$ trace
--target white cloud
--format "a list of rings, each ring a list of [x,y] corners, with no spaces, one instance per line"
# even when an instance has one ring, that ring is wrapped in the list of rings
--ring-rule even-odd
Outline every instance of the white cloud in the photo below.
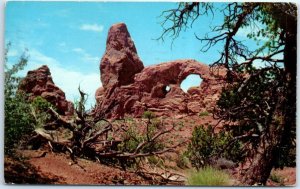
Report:
[[[80,26],[80,30],[92,31],[97,32],[102,32],[104,28],[104,27],[103,25],[93,24],[84,24]]]
[[[68,51],[72,51],[79,54],[79,55],[84,62],[91,63],[96,63],[92,64],[96,69],[87,74],[79,71],[74,70],[71,68],[67,68],[63,66],[63,64],[56,59],[48,56],[42,53],[38,50],[30,47],[28,51],[29,59],[28,63],[24,70],[20,72],[20,76],[25,77],[27,73],[27,71],[36,69],[43,65],[47,65],[50,69],[53,80],[56,85],[64,91],[68,100],[73,101],[79,99],[78,86],[80,85],[81,89],[88,94],[87,108],[90,108],[91,105],[95,104],[95,93],[98,88],[102,85],[100,79],[100,74],[98,70],[99,57],[95,57],[87,53],[84,49],[76,48],[68,50],[66,42],[57,43],[57,47],[63,50]],[[10,49],[8,53],[9,60],[8,61],[9,68],[20,56],[29,45],[26,45],[24,42],[20,41],[16,44],[13,44]]]
[[[97,63],[99,62],[100,58],[96,56],[93,56],[87,53],[84,49],[80,48],[75,48],[73,49],[72,50],[72,51],[78,53],[81,57],[84,62],[88,62]]]
[[[59,61],[51,57],[49,57],[36,50],[29,50],[30,58],[26,70],[31,70],[36,69],[42,65],[47,65],[51,72],[52,78],[55,84],[65,92],[67,99],[73,102],[80,97],[78,91],[78,87],[79,85],[84,92],[88,94],[87,108],[90,108],[95,102],[95,93],[98,88],[102,85],[100,80],[100,76],[98,72],[94,72],[87,74],[82,73],[77,71],[68,69],[62,66]],[[24,76],[27,74],[23,71],[22,75]]]
[[[73,52],[81,53],[85,52],[83,49],[79,48],[75,48],[71,50],[75,51]]]
[[[13,50],[9,50],[7,54],[8,57],[15,57],[20,53],[15,49],[11,49]]]

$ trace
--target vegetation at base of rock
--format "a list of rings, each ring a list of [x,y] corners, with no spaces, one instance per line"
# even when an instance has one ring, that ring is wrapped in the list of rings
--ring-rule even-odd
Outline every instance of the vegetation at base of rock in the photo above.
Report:
[[[31,114],[31,109],[30,104],[27,103],[22,96],[23,95],[17,95],[14,97],[10,98],[6,98],[5,103],[5,136],[5,140],[4,145],[5,153],[12,153],[18,145],[22,140],[33,132],[35,126],[34,125],[34,119],[32,115]]]
[[[156,160],[155,154],[158,152],[161,152],[169,148],[168,152],[173,150],[169,147],[173,145],[171,144],[161,137],[164,133],[160,130],[166,126],[163,122],[155,118],[155,113],[148,111],[144,111],[143,117],[147,120],[144,122],[140,120],[136,120],[131,118],[127,118],[121,125],[123,132],[120,133],[120,142],[117,147],[117,150],[122,153],[130,153],[135,154],[138,148],[139,153],[144,154],[148,154],[148,161],[153,160],[153,164]],[[128,158],[118,159],[118,162],[123,166],[134,167],[138,166],[138,164],[144,157],[142,156],[135,159]]]
[[[189,174],[189,175],[187,179],[187,183],[188,185],[197,186],[229,186],[230,184],[230,176],[225,172],[214,168],[209,166],[207,166],[200,169]]]
[[[50,111],[48,111],[50,107],[55,109],[55,107],[53,107],[53,105],[46,100],[40,96],[37,97],[36,96],[30,104],[31,114],[34,118],[35,122],[34,123],[34,127],[36,128],[40,128],[45,127],[46,124],[50,122],[53,118],[49,112]]]
[[[121,134],[121,139],[123,142],[117,146],[120,151],[133,152],[135,151],[139,144],[145,141],[150,141],[158,131],[158,129],[155,124],[150,123],[152,122],[145,124],[147,125],[143,127],[147,129],[145,131],[141,131],[142,124],[135,121],[132,123],[127,123],[128,127],[128,128],[125,132]],[[161,140],[158,139],[153,141],[143,147],[140,151],[144,153],[150,153],[154,151],[162,150],[164,148],[164,144]]]
[[[150,120],[154,118],[155,118],[155,114],[153,112],[149,111],[145,111],[142,116],[142,117]]]
[[[176,163],[177,167],[181,168],[182,169],[188,168],[190,164],[190,162],[186,152],[183,153],[178,155],[177,160],[176,158]]]
[[[150,156],[146,158],[148,159],[147,160],[150,165],[151,166],[155,167],[156,169],[156,167],[163,168],[165,167],[165,164],[164,159],[158,156]]]
[[[20,94],[16,92],[18,87],[19,81],[22,79],[16,74],[26,66],[28,59],[28,57],[25,52],[20,58],[17,63],[10,68],[5,65],[5,78],[4,85],[5,83],[4,94],[5,102],[4,106],[5,110],[5,118],[4,123],[5,125],[4,130],[5,134],[4,141],[4,149],[6,154],[11,154],[18,145],[22,139],[31,133],[34,129],[34,120],[31,114],[30,104],[25,101],[24,94]],[[5,62],[7,62],[7,56],[8,50],[10,45],[8,45],[5,54]]]
[[[218,158],[224,158],[230,160],[234,162],[238,162],[242,161],[245,156],[241,150],[241,142],[234,140],[234,138],[230,132],[226,132],[223,130],[218,133],[215,133],[210,125],[206,128],[202,125],[201,126],[195,127],[192,136],[191,141],[188,146],[187,152],[186,153],[193,167],[197,169],[210,165],[214,165],[213,159]]]
[[[39,140],[38,143],[48,142],[53,150],[61,152],[67,152],[70,154],[70,158],[76,163],[78,157],[99,161],[102,163],[116,166],[120,166],[125,170],[128,168],[139,170],[139,164],[147,158],[145,157],[156,156],[168,152],[172,152],[177,145],[170,144],[162,139],[165,135],[174,130],[174,125],[165,125],[157,119],[155,118],[153,112],[145,112],[145,119],[137,121],[133,119],[120,120],[111,122],[103,118],[99,119],[100,118],[95,119],[91,113],[85,111],[86,94],[79,88],[80,98],[76,104],[75,115],[67,119],[59,114],[50,106],[48,109],[51,115],[55,117],[56,120],[60,122],[60,128],[50,131],[45,127],[35,129],[35,136],[32,137],[33,140]],[[64,130],[68,130],[70,137],[66,138],[63,133]],[[45,105],[40,99],[38,99],[39,103]]]
[[[46,111],[51,104],[41,97],[37,97],[31,102],[26,101],[26,94],[22,92],[18,91],[19,82],[23,79],[17,75],[27,64],[28,60],[28,56],[25,51],[21,56],[17,63],[15,63],[10,69],[5,63],[5,86],[4,90],[5,92],[4,97],[5,95],[5,129],[5,135],[4,139],[5,143],[4,147],[5,153],[13,155],[14,150],[18,147],[20,143],[27,140],[33,132],[36,127],[41,127],[48,121],[50,117]],[[7,54],[9,50],[10,44],[8,44],[6,49],[5,56],[5,62],[7,62]]]
[[[47,65],[44,65],[38,68],[39,69],[29,71],[22,81],[20,81],[20,83],[18,87],[18,91],[26,94],[26,100],[30,101],[30,102],[35,98],[39,96],[44,98],[45,99],[50,103],[57,108],[57,112],[63,115],[70,115],[74,113],[73,103],[67,101],[65,97],[65,93],[58,87],[54,84],[51,74],[50,70]]]
[[[207,111],[203,111],[199,113],[199,115],[200,117],[204,116],[208,116],[209,114],[209,112]]]
[[[26,147],[37,149],[44,145],[49,145],[52,151],[59,152],[69,153],[71,159],[75,164],[77,157],[85,158],[100,161],[104,163],[111,163],[115,166],[120,165],[123,169],[130,168],[135,168],[142,174],[151,174],[144,171],[139,170],[139,163],[149,157],[153,157],[168,152],[172,152],[178,144],[174,145],[162,140],[163,136],[174,130],[175,124],[166,125],[155,117],[154,112],[146,111],[144,114],[144,120],[129,119],[119,125],[111,122],[103,118],[97,118],[93,117],[92,113],[85,110],[86,94],[79,88],[80,98],[76,104],[74,115],[69,116],[61,115],[56,111],[56,107],[51,103],[40,96],[36,96],[32,101],[25,97],[23,91],[17,91],[21,78],[17,77],[18,72],[23,69],[27,62],[27,57],[23,56],[19,62],[10,69],[6,67],[5,74],[5,154],[12,155],[19,143],[24,139]],[[7,173],[7,181],[12,180]],[[168,178],[164,178],[164,183],[168,182]]]
[[[56,107],[52,107],[54,106],[42,97],[40,96],[36,96],[38,97],[35,97],[31,104],[33,104],[31,105],[35,108],[37,112],[47,112],[50,107],[54,108]]]

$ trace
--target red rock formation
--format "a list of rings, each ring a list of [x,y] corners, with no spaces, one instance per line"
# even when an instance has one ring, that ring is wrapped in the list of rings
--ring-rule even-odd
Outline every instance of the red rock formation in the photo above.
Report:
[[[124,23],[120,23],[114,25],[110,28],[107,40],[105,53],[101,61],[100,67],[101,73],[101,80],[104,88],[109,89],[118,86],[130,84],[134,81],[134,75],[139,72],[144,68],[143,64],[139,58],[134,44],[132,40],[125,24]]]
[[[33,100],[35,97],[40,96],[42,97],[52,104],[56,107],[58,112],[62,115],[72,115],[74,111],[73,105],[71,102],[67,101],[65,97],[65,93],[59,88],[53,82],[49,68],[45,65],[43,65],[43,66],[35,70],[31,71],[28,72],[26,77],[22,80],[19,86],[19,91],[24,91],[27,95],[28,100]]]
[[[222,87],[220,84],[225,73],[222,69],[217,75],[213,75],[210,71],[209,66],[194,60],[178,60],[147,67],[143,69],[142,63],[139,59],[134,45],[126,28],[125,24],[114,24],[109,31],[108,35],[106,52],[100,63],[101,79],[103,86],[96,91],[96,95],[97,105],[94,111],[97,117],[118,118],[122,117],[127,114],[137,117],[141,116],[144,111],[149,110],[154,112],[159,115],[194,114],[204,110],[210,110],[214,105],[218,97]],[[198,74],[203,80],[200,86],[190,90],[186,94],[180,87],[181,82],[190,74]],[[166,90],[169,85],[170,91]]]

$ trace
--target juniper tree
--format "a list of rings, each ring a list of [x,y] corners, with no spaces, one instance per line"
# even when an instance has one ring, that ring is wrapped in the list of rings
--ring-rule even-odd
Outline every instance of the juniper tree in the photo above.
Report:
[[[221,8],[212,3],[189,2],[187,3],[179,3],[177,8],[162,12],[163,22],[163,32],[160,39],[170,36],[174,39],[179,36],[183,30],[196,23],[195,21],[201,17],[219,12],[224,18],[222,24],[214,27],[204,36],[196,36],[197,39],[204,43],[203,52],[218,44],[223,45],[219,59],[210,65],[213,69],[219,65],[227,69],[226,77],[228,84],[224,89],[214,113],[215,118],[225,121],[228,126],[236,125],[236,132],[236,139],[243,140],[248,150],[253,163],[244,175],[243,182],[250,185],[257,183],[265,184],[273,167],[278,166],[278,158],[290,150],[295,144],[296,112],[296,66],[297,22],[297,8],[295,4],[289,3],[243,3],[239,2],[223,3]],[[242,28],[248,32],[246,42],[240,40],[236,35]],[[248,40],[261,43],[256,49],[250,49],[247,45]],[[265,66],[258,68],[253,65],[257,61]],[[261,37],[267,39],[262,43]]]

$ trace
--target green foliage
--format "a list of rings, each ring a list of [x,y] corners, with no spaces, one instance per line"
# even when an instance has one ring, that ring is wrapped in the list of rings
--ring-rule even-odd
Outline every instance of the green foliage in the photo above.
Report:
[[[151,157],[147,157],[147,159],[151,166],[152,165],[156,167],[163,167],[164,165],[164,160],[162,158],[155,156],[149,156]]]
[[[24,53],[18,62],[10,68],[5,64],[5,85],[4,89],[5,103],[5,125],[4,129],[5,131],[4,135],[5,141],[5,148],[4,146],[5,153],[9,154],[13,152],[18,145],[22,138],[29,134],[33,131],[34,127],[33,122],[34,124],[34,119],[32,115],[31,116],[31,111],[30,104],[25,101],[24,94],[18,93],[16,91],[21,78],[16,74],[26,66],[28,57]],[[7,56],[8,47],[5,54]],[[7,62],[7,57],[5,59]]]
[[[192,135],[191,141],[188,146],[187,155],[193,167],[198,169],[207,165],[210,164],[210,160],[213,156],[222,157],[235,162],[239,161],[243,158],[243,154],[240,150],[242,144],[237,141],[233,140],[233,135],[229,132],[221,131],[218,133],[214,133],[211,125],[206,128],[202,125],[195,128]]]
[[[280,176],[274,173],[271,173],[269,178],[274,182],[279,183],[282,187],[284,184],[284,179]]]
[[[5,151],[6,153],[10,153],[14,151],[15,147],[17,147],[21,138],[27,135],[25,134],[30,134],[34,129],[34,119],[32,115],[31,114],[30,108],[30,104],[27,103],[22,95],[17,95],[13,98],[10,98],[6,99],[5,104]]]
[[[160,122],[156,119],[152,119],[154,114],[150,113],[146,113],[148,121],[145,123],[133,119],[127,118],[125,121],[125,125],[128,127],[124,131],[120,136],[121,143],[117,147],[119,152],[128,153],[135,153],[150,154],[165,149],[165,142],[159,137],[153,140],[153,137],[159,132],[158,127],[160,126]],[[122,162],[120,162],[122,166],[127,167],[131,167],[137,166],[139,161],[142,158],[128,158]],[[153,156],[147,157],[149,161],[154,161],[151,163],[158,163],[156,157],[150,158]]]
[[[188,182],[187,180],[188,185],[199,186],[229,186],[230,184],[230,176],[226,173],[220,170],[215,169],[211,167],[203,167],[196,172],[192,172],[188,177]]]
[[[53,105],[46,100],[40,96],[37,96],[31,103],[31,107],[30,105],[31,110],[31,114],[32,114],[35,120],[34,128],[40,128],[44,126],[47,122],[51,121],[51,115],[47,112],[51,106],[53,109]]]
[[[42,97],[40,96],[38,96],[34,98],[31,104],[32,104],[32,105],[36,110],[36,111],[40,112],[44,112],[49,111],[47,110],[51,107],[54,108],[52,104]]]
[[[142,141],[144,137],[138,133],[134,124],[132,124],[122,137],[122,138],[124,142],[119,145],[118,146],[119,150],[123,151],[132,152],[137,148],[138,144]]]
[[[129,152],[131,153],[135,151],[139,144],[145,141],[150,141],[153,136],[158,132],[157,123],[159,122],[150,122],[145,124],[146,130],[142,131],[139,124],[135,121],[132,121],[127,123],[129,128],[126,131],[121,137],[123,142],[118,146],[119,150],[125,152]],[[158,138],[157,140],[150,142],[141,149],[140,152],[145,153],[154,152],[163,149],[164,147],[163,143]]]
[[[181,153],[183,154],[179,154],[178,158],[176,160],[176,164],[178,167],[183,169],[188,167],[189,163],[190,163],[189,160],[189,159],[186,153]]]
[[[5,95],[5,99],[14,98],[16,95],[16,91],[20,82],[22,78],[17,75],[18,72],[24,69],[24,68],[27,64],[28,60],[28,55],[27,57],[26,52],[22,54],[20,58],[16,64],[14,64],[10,69],[8,66],[6,60],[7,62],[7,55],[10,44],[8,44],[5,54],[5,80],[4,82],[5,86],[4,91]]]
[[[215,109],[214,117],[226,122],[233,135],[243,142],[250,158],[258,157],[266,160],[275,158],[277,160],[267,162],[263,165],[258,165],[253,168],[258,175],[245,175],[245,182],[251,184],[256,182],[263,183],[267,180],[261,175],[268,175],[269,167],[292,164],[295,158],[296,118],[296,85],[297,25],[297,5],[293,3],[230,2],[221,4],[222,8],[212,8],[213,3],[189,2],[179,4],[178,8],[167,10],[162,13],[164,20],[162,24],[164,30],[162,36],[170,34],[171,36],[178,37],[179,33],[195,23],[194,21],[204,15],[220,11],[224,18],[223,22],[215,26],[210,27],[211,31],[204,36],[195,37],[205,44],[201,50],[205,52],[221,43],[225,47],[220,52],[220,57],[211,65],[225,67],[227,71],[226,77],[227,83]],[[241,39],[238,35],[243,32],[249,39]],[[249,43],[256,43],[256,47],[249,47]],[[277,122],[276,117],[283,117],[282,121]],[[268,151],[267,145],[262,144],[269,144],[272,152]],[[201,149],[208,153],[213,149]],[[259,151],[264,156],[255,156]],[[260,64],[258,68],[256,62]]]
[[[208,116],[209,114],[209,112],[207,111],[203,111],[199,113],[199,117]]]
[[[271,130],[265,130],[272,126],[275,128],[280,128],[284,123],[284,116],[282,116],[282,111],[284,107],[283,99],[284,100],[283,94],[285,87],[282,71],[282,69],[271,70],[267,68],[259,70],[261,71],[255,76],[236,84],[230,85],[224,88],[218,101],[215,115],[225,120],[233,122],[235,126],[227,126],[232,132],[234,136],[241,136],[246,135],[249,133],[255,133],[257,137],[252,137],[244,138],[243,143],[250,142],[252,148],[258,147],[259,137],[265,132],[271,132]],[[295,128],[291,128],[290,132],[290,136],[285,139],[285,145],[277,145],[274,150],[275,160],[273,163],[275,167],[291,166],[295,166],[295,145],[296,147],[295,141],[296,135]]]
[[[142,117],[147,119],[151,119],[155,118],[155,114],[153,112],[149,111],[146,111],[144,112]]]

